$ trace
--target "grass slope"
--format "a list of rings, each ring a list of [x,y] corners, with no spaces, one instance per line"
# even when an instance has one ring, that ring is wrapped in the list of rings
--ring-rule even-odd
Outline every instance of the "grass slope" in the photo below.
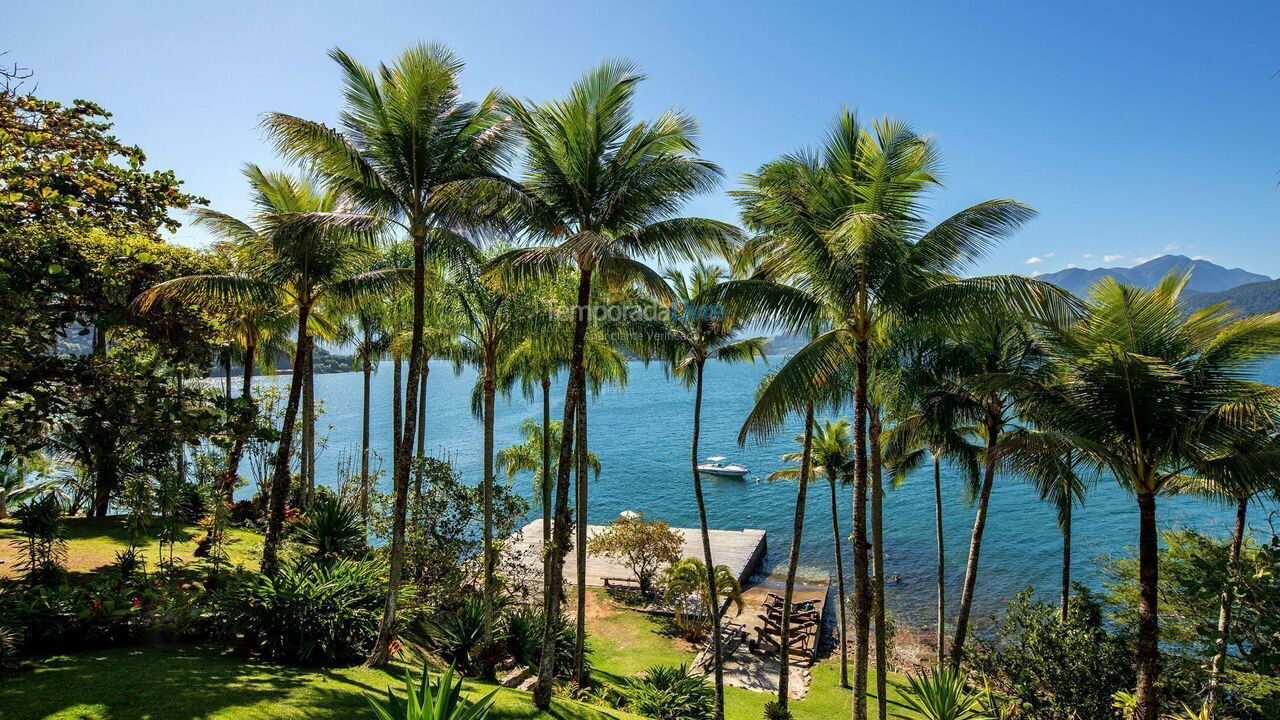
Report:
[[[68,537],[66,558],[68,570],[78,573],[92,572],[115,561],[116,553],[130,547],[130,534],[121,515],[103,518],[89,518],[75,517],[66,519]],[[232,528],[227,532],[227,550],[232,563],[256,569],[260,558],[261,536],[250,531]],[[15,543],[21,540],[16,530],[16,519],[0,520],[0,576],[14,576],[20,555]],[[187,527],[187,534],[192,538],[175,546],[175,559],[190,561],[196,546],[195,539],[204,533],[197,527]],[[149,566],[153,566],[159,552],[154,541],[146,541],[142,547]]]

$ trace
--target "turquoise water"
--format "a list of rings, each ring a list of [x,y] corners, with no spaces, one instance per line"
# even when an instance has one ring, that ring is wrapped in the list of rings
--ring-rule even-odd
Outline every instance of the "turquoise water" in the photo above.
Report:
[[[665,376],[662,366],[632,362],[628,387],[606,389],[589,404],[590,444],[601,460],[604,472],[590,487],[589,522],[606,523],[625,510],[636,510],[679,527],[697,527],[689,464],[693,394]],[[799,421],[766,443],[738,448],[736,437],[766,365],[709,365],[706,371],[700,455],[723,455],[752,469],[747,479],[704,477],[710,526],[723,529],[762,528],[768,532],[769,553],[765,568],[784,564],[791,537],[795,492],[794,483],[766,483],[759,479],[782,466],[777,457],[793,449]],[[997,477],[984,539],[975,608],[978,618],[999,611],[1012,594],[1030,585],[1051,596],[1059,583],[1061,543],[1052,510],[1039,501],[1031,488],[1014,477]],[[900,575],[901,582],[886,588],[889,607],[907,624],[928,623],[934,612],[934,542],[931,468],[887,494],[885,507],[886,575]],[[427,444],[429,454],[450,457],[465,480],[479,483],[482,467],[481,425],[470,413],[469,400],[476,373],[470,369],[457,376],[446,363],[433,363],[428,383]],[[1137,515],[1134,501],[1112,481],[1103,480],[1075,516],[1073,575],[1082,581],[1097,584],[1096,557],[1125,553],[1136,544]],[[316,376],[316,391],[325,408],[318,430],[329,434],[328,446],[317,458],[317,473],[322,484],[333,484],[342,455],[358,455],[361,417],[361,377],[357,372]],[[974,512],[964,502],[959,478],[944,467],[944,526],[950,603],[958,602]],[[824,574],[834,566],[828,487],[824,483],[810,486],[800,558],[806,572]],[[1188,499],[1164,499],[1159,507],[1161,527],[1188,526],[1228,533],[1233,513],[1227,509]],[[373,449],[390,464],[392,366],[385,362],[372,382],[373,410],[371,433]],[[509,402],[498,399],[494,437],[498,449],[521,442],[518,424],[541,413],[540,400],[531,405],[518,396]],[[838,508],[845,533],[850,524],[851,491],[841,488]],[[552,392],[552,420],[562,418],[563,384],[554,384]],[[531,476],[516,479],[515,487],[528,498],[532,493]],[[1266,511],[1254,510],[1254,527],[1266,528]],[[1264,374],[1280,380],[1279,363]],[[286,382],[288,377],[259,379],[259,383]]]

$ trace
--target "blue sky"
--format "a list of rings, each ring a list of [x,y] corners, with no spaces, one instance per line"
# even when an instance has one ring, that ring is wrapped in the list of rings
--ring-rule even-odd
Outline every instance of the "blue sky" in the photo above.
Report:
[[[855,107],[865,116],[893,114],[938,139],[945,158],[947,187],[931,200],[938,215],[990,197],[1014,197],[1040,210],[1040,217],[977,268],[981,272],[1047,272],[1068,266],[1126,265],[1171,251],[1276,276],[1280,274],[1280,124],[1280,4],[1273,2],[1194,3],[884,2],[767,3],[537,2],[259,2],[247,3],[24,3],[5,12],[0,37],[5,59],[35,69],[39,94],[57,99],[89,98],[114,112],[118,136],[143,147],[155,167],[174,169],[191,190],[232,214],[247,211],[241,163],[278,165],[256,125],[262,111],[282,111],[330,122],[340,102],[338,72],[324,52],[336,44],[372,65],[418,39],[445,42],[469,62],[462,79],[465,94],[475,98],[491,87],[538,99],[561,95],[576,76],[606,57],[624,57],[641,64],[649,78],[639,93],[640,115],[678,105],[701,120],[704,155],[726,169],[725,191],[760,163],[817,141],[841,105]],[[693,202],[689,212],[732,220],[736,211],[723,192]],[[207,240],[200,232],[183,227],[178,240],[197,245]]]

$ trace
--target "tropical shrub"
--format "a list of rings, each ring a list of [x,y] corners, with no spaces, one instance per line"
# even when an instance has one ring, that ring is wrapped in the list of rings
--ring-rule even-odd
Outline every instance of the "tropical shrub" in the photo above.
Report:
[[[705,636],[709,628],[712,609],[711,597],[708,588],[708,577],[705,564],[696,558],[684,558],[666,568],[663,574],[666,601],[674,606],[674,620],[687,639],[695,641]],[[743,607],[741,586],[727,565],[716,565],[714,578],[719,601],[730,600],[741,613]]]
[[[541,608],[533,605],[518,605],[506,615],[507,648],[516,661],[530,668],[538,668],[542,655],[542,636],[545,625],[545,613]],[[556,621],[556,667],[562,678],[567,679],[572,676],[574,655],[576,643],[576,627],[564,612],[559,612]],[[590,674],[592,666],[589,654],[584,654],[583,663],[584,674]]]
[[[249,646],[271,657],[308,664],[338,664],[363,658],[373,645],[386,599],[387,585],[384,566],[379,563],[340,559],[330,563],[304,563],[283,567],[276,576],[256,574],[242,580],[231,589],[226,609],[228,629],[241,633]],[[410,590],[406,585],[400,602],[405,603],[410,599]]]
[[[642,593],[649,593],[655,577],[663,567],[679,561],[684,538],[660,520],[646,521],[641,514],[621,516],[609,524],[604,531],[589,538],[588,547],[590,553],[613,558],[632,571],[638,581]]]
[[[411,625],[406,631],[406,638],[420,653],[437,656],[456,667],[466,675],[478,670],[484,658],[484,604],[482,599],[473,595],[468,595],[452,608],[436,608],[430,617],[424,617]],[[506,641],[505,627],[495,622],[494,633],[494,643],[502,643]],[[506,600],[500,598],[495,600],[494,609],[495,616],[501,616],[507,604]]]
[[[366,549],[366,540],[364,524],[355,509],[332,493],[320,493],[308,507],[298,526],[298,539],[312,548],[313,558],[319,562],[331,562],[339,558],[358,558]]]
[[[963,676],[944,667],[936,667],[928,671],[908,676],[908,687],[903,690],[900,701],[891,699],[890,703],[914,714],[908,715],[893,712],[892,717],[928,720],[992,720],[983,704],[981,695],[968,691]]]
[[[51,492],[29,501],[17,509],[12,515],[18,522],[16,528],[20,538],[12,542],[21,555],[19,567],[30,582],[37,584],[53,584],[65,574],[63,567],[66,549],[66,533],[62,506],[57,497]]]
[[[450,667],[441,677],[439,683],[434,685],[430,683],[428,667],[425,663],[420,680],[416,686],[408,671],[405,672],[405,699],[401,701],[389,687],[386,702],[367,695],[366,697],[378,720],[483,720],[487,717],[497,691],[492,692],[476,703],[469,703],[461,697],[462,681],[461,677],[454,683],[454,667]]]
[[[690,673],[688,665],[676,666],[653,665],[639,675],[628,679],[622,691],[628,708],[631,712],[657,720],[711,720],[715,715],[715,692],[713,687],[704,677]]]
[[[771,701],[765,704],[763,712],[764,720],[792,720],[793,716],[788,707],[776,701]]]
[[[0,625],[0,670],[10,669],[16,665],[19,648],[19,636],[17,632]]]
[[[1114,716],[1113,697],[1116,692],[1133,687],[1132,650],[1125,638],[1106,627],[1100,603],[1087,589],[1078,585],[1069,601],[1066,622],[1061,621],[1060,607],[1035,600],[1031,589],[1022,592],[1009,602],[1006,614],[989,641],[978,638],[966,657],[969,667],[988,679],[994,690],[1012,700],[1020,716],[1033,720],[1056,720],[1060,718],[1105,718]]]

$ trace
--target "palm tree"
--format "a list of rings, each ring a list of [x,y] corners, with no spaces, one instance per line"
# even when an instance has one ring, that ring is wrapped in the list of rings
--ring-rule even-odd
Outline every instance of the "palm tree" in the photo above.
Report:
[[[532,417],[520,423],[520,432],[524,437],[524,442],[518,445],[512,445],[498,452],[496,458],[497,465],[503,470],[509,483],[522,472],[528,472],[534,474],[534,505],[541,503],[543,480],[549,473],[542,471],[543,447],[551,447],[550,454],[555,455],[561,446],[562,428],[560,422],[552,422],[549,433],[544,433],[541,425]],[[593,452],[588,452],[588,464],[594,476],[598,477],[602,469],[599,457]]]
[[[296,317],[290,308],[246,301],[228,305],[218,302],[218,298],[203,298],[201,303],[221,314],[225,323],[227,375],[226,398],[231,400],[230,363],[239,358],[243,368],[238,420],[239,428],[228,452],[226,469],[221,480],[220,492],[226,502],[230,503],[238,481],[238,470],[257,409],[252,394],[252,381],[258,356],[267,358],[265,373],[274,375],[276,354],[291,351],[287,334],[292,330]],[[225,239],[214,244],[214,252],[223,262],[230,274],[251,275],[255,270],[255,258],[245,253],[238,241],[237,229],[225,227],[217,213],[209,214],[205,208],[196,208],[195,224],[204,225]]]
[[[1003,447],[1011,432],[1019,428],[1020,415],[1017,394],[990,382],[991,376],[1038,380],[1053,371],[1044,364],[1042,350],[1025,321],[999,307],[980,309],[951,329],[956,345],[952,359],[954,371],[950,378],[944,377],[936,393],[955,405],[954,410],[973,424],[974,435],[983,445],[983,469],[980,485],[969,490],[976,507],[949,665],[954,672],[959,670],[974,600],[982,546],[996,472],[1005,453]]]
[[[665,600],[675,608],[675,622],[682,630],[692,635],[700,635],[706,632],[709,619],[719,613],[720,598],[735,605],[739,614],[743,608],[742,592],[740,584],[730,568],[725,565],[718,565],[710,573],[700,559],[694,558],[683,558],[667,567],[663,572],[661,585],[665,588]],[[690,607],[689,599],[695,600],[695,609]]]
[[[1264,497],[1280,497],[1280,483],[1275,476],[1274,468],[1280,456],[1280,438],[1274,425],[1259,426],[1248,436],[1233,440],[1230,445],[1216,450],[1196,467],[1197,476],[1179,478],[1171,485],[1171,492],[1200,495],[1211,501],[1233,504],[1235,508],[1235,523],[1227,562],[1228,578],[1221,591],[1215,655],[1211,660],[1209,691],[1205,701],[1206,715],[1211,716],[1219,699],[1231,628],[1235,587],[1240,581],[1240,557],[1244,539],[1249,504]]]
[[[387,315],[383,306],[367,303],[354,307],[347,330],[348,338],[353,348],[353,367],[362,373],[362,397],[359,511],[367,530],[370,520],[370,442],[371,378],[372,374],[389,348],[392,337],[387,331]]]
[[[725,362],[754,362],[756,358],[764,359],[768,339],[763,337],[738,338],[748,317],[711,302],[709,298],[719,285],[727,279],[727,273],[722,268],[697,262],[688,275],[676,270],[668,270],[666,276],[673,298],[668,315],[670,320],[662,327],[661,341],[671,372],[688,388],[693,388],[695,393],[690,461],[696,505],[698,509],[705,568],[714,568],[709,535],[709,525],[700,474],[698,470],[703,382],[706,364],[710,360]],[[719,613],[713,613],[710,619],[712,626],[712,646],[717,702],[721,707],[723,702],[723,677]],[[710,596],[714,606],[718,607],[713,583]]]
[[[960,468],[969,487],[978,486],[980,449],[969,440],[976,435],[976,429],[965,424],[967,420],[957,413],[941,379],[946,373],[944,339],[930,338],[922,342],[915,353],[905,353],[904,372],[896,374],[900,382],[888,405],[891,426],[883,438],[889,468],[893,475],[893,487],[900,487],[909,475],[927,462],[931,462],[933,470],[935,533],[937,554],[936,573],[937,614],[936,641],[939,666],[945,657],[946,595],[941,464],[945,460]]]
[[[481,413],[483,424],[484,469],[482,487],[483,521],[483,565],[484,643],[486,655],[493,644],[493,604],[497,591],[495,584],[495,552],[492,534],[492,493],[494,478],[494,438],[495,402],[499,379],[499,366],[508,351],[536,329],[539,319],[534,297],[528,287],[500,286],[481,277],[485,257],[476,256],[469,262],[459,264],[451,280],[450,293],[461,308],[463,353],[468,361],[480,369]]]
[[[186,276],[164,282],[143,293],[138,300],[143,309],[164,298],[176,298],[192,302],[221,301],[229,305],[246,302],[292,307],[297,314],[297,338],[293,370],[269,494],[269,511],[263,551],[262,572],[275,574],[289,486],[293,436],[305,370],[312,310],[317,304],[333,298],[350,302],[388,291],[404,279],[398,270],[361,272],[371,254],[373,233],[380,227],[376,218],[349,212],[340,193],[308,176],[295,177],[250,165],[244,170],[253,191],[253,203],[257,212],[250,223],[210,210],[201,210],[201,222],[217,226],[263,264],[251,275],[242,274]]]
[[[369,69],[338,48],[329,53],[343,71],[345,105],[339,117],[339,129],[282,113],[269,113],[263,123],[279,151],[309,164],[323,178],[355,199],[363,209],[385,216],[409,234],[413,247],[412,332],[402,433],[395,440],[393,470],[395,494],[388,596],[378,638],[366,663],[377,668],[388,662],[402,572],[411,446],[419,416],[417,392],[423,370],[424,300],[428,257],[453,256],[470,244],[459,232],[494,220],[491,208],[482,207],[474,184],[481,179],[497,179],[510,151],[509,136],[499,114],[499,95],[492,91],[478,103],[461,102],[457,78],[464,64],[442,44],[418,44],[405,49],[393,64]]]
[[[922,221],[921,195],[937,185],[938,153],[932,141],[915,134],[905,123],[884,119],[865,129],[848,110],[841,113],[819,152],[788,155],[745,177],[745,189],[735,192],[746,227],[761,234],[747,256],[764,259],[751,278],[727,283],[723,296],[793,330],[804,330],[823,317],[831,325],[782,367],[745,422],[741,435],[769,436],[789,414],[803,412],[818,387],[832,385],[847,366],[854,367],[854,458],[853,539],[854,561],[853,622],[857,648],[854,671],[854,720],[866,719],[867,652],[873,593],[869,576],[866,507],[869,471],[867,454],[871,341],[881,322],[890,317],[925,318],[994,302],[1037,307],[1040,301],[1060,294],[1034,281],[1012,277],[958,279],[953,275],[1034,215],[1028,207],[1011,200],[991,200],[965,209],[930,228]]]
[[[1086,493],[1096,480],[1100,469],[1090,463],[1088,456],[1072,445],[1069,439],[1055,432],[1026,427],[1021,427],[1009,432],[1001,451],[1009,468],[1025,477],[1034,485],[1041,499],[1054,507],[1063,542],[1060,596],[1060,621],[1066,624],[1071,585],[1072,517],[1075,504],[1083,504]]]
[[[574,84],[567,99],[540,104],[511,99],[506,105],[526,146],[524,188],[516,190],[494,182],[490,185],[510,198],[528,232],[558,244],[514,251],[500,264],[507,271],[542,273],[571,264],[579,271],[563,422],[564,436],[557,472],[551,551],[544,553],[544,608],[549,618],[558,612],[563,559],[569,547],[569,477],[580,398],[585,392],[585,345],[593,280],[598,275],[609,283],[638,280],[664,293],[660,276],[633,258],[692,259],[702,252],[722,249],[735,235],[732,226],[711,220],[673,216],[688,198],[713,189],[721,174],[717,166],[696,157],[696,122],[686,114],[670,111],[649,122],[632,122],[632,100],[636,84],[643,78],[634,66],[621,62],[606,62]],[[549,707],[555,661],[553,624],[547,623],[534,701],[541,710]]]
[[[834,553],[837,576],[839,611],[839,633],[841,668],[840,681],[842,687],[850,687],[848,680],[846,638],[847,629],[845,601],[846,593],[836,486],[849,483],[853,473],[853,446],[849,436],[850,424],[847,419],[842,418],[834,421],[828,420],[814,431],[811,446],[811,457],[812,477],[824,477],[829,483]],[[787,468],[770,474],[767,479],[771,481],[781,479],[798,479],[801,474],[799,468]],[[786,454],[780,459],[790,464],[803,466],[803,452]],[[803,436],[796,439],[803,443]]]
[[[1190,273],[1168,275],[1150,291],[1122,285],[1108,277],[1094,284],[1080,319],[1074,323],[1046,323],[1044,345],[1056,370],[1053,383],[1006,377],[1007,383],[1024,397],[1024,415],[1037,426],[1059,432],[1106,469],[1136,497],[1139,510],[1139,609],[1136,658],[1137,682],[1135,720],[1158,720],[1161,705],[1156,688],[1160,666],[1158,600],[1158,562],[1157,497],[1186,473],[1204,465],[1220,449],[1248,443],[1261,427],[1270,427],[1280,414],[1280,391],[1246,379],[1256,364],[1280,351],[1280,314],[1243,318],[1224,303],[1188,315],[1179,299]]]

